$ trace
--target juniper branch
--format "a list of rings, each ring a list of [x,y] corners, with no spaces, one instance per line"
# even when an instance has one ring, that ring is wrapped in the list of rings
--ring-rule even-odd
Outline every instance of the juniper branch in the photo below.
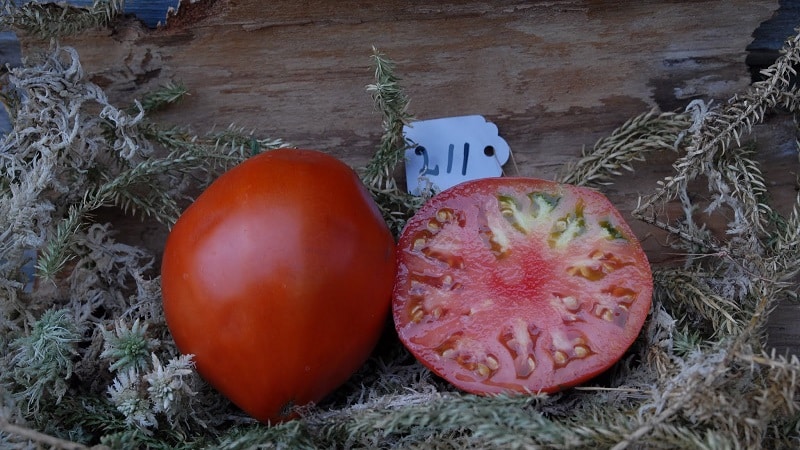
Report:
[[[620,176],[622,170],[633,171],[632,162],[643,161],[646,154],[655,151],[677,149],[684,134],[691,124],[691,117],[686,113],[658,113],[652,110],[627,121],[608,136],[598,140],[591,152],[584,151],[580,159],[566,165],[559,180],[564,183],[583,185],[610,184],[613,177]]]
[[[41,250],[36,263],[36,269],[39,277],[45,280],[53,281],[56,274],[60,273],[64,269],[68,262],[74,258],[74,254],[69,252],[68,248],[83,223],[84,209],[76,205],[71,205],[65,218],[59,222],[55,229],[55,233]]]
[[[188,90],[183,84],[179,83],[170,82],[161,86],[157,89],[143,96],[141,101],[141,105],[145,113],[150,113],[159,110],[176,103],[188,94]],[[134,113],[134,111],[129,112]]]
[[[705,278],[710,275],[694,271],[671,269],[662,269],[654,272],[654,284],[659,291],[657,295],[666,303],[675,316],[684,318],[689,321],[692,328],[695,332],[706,332],[705,339],[718,339],[721,335],[733,335],[740,331],[742,326],[742,308],[733,301],[714,292],[706,283]],[[703,323],[707,324],[706,329],[700,328]]]
[[[302,450],[312,450],[326,447],[320,444],[320,439],[314,437],[304,422],[297,420],[273,425],[268,427],[258,426],[247,428],[241,427],[233,428],[220,437],[218,441],[212,445],[208,446],[208,450],[244,450],[257,448],[268,441],[275,448],[282,448]]]
[[[396,236],[401,231],[407,219],[421,206],[425,199],[408,194],[399,187],[394,178],[395,169],[404,158],[405,151],[408,146],[403,133],[403,127],[413,119],[408,112],[408,100],[399,84],[399,79],[394,73],[394,64],[374,47],[372,60],[375,67],[375,83],[367,86],[367,90],[371,93],[376,107],[382,114],[383,134],[378,148],[368,164],[361,172],[361,178],[372,194],[382,211],[384,218]]]
[[[363,171],[362,177],[367,185],[378,191],[391,191],[396,189],[393,173],[398,163],[404,159],[404,152],[408,145],[405,140],[402,128],[411,121],[412,117],[408,112],[408,100],[399,83],[399,78],[394,74],[395,65],[383,54],[373,47],[373,61],[375,68],[375,83],[367,86],[367,90],[371,93],[376,108],[383,114],[383,133],[380,145],[367,166]]]

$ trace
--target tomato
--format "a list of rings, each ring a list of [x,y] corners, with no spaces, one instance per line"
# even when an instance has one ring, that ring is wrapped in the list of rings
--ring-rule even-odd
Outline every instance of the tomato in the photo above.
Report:
[[[395,272],[395,241],[374,202],[351,167],[331,156],[311,150],[281,149],[258,154],[223,174],[186,209],[169,234],[163,254],[162,271],[163,303],[167,324],[181,353],[194,354],[197,371],[212,385],[250,415],[261,421],[281,421],[292,406],[320,401],[349,378],[366,361],[388,320]]]
[[[644,251],[622,216],[603,195],[590,189],[529,178],[495,178],[464,182],[433,197],[408,222],[398,241],[398,273],[393,295],[393,316],[400,339],[423,364],[458,388],[477,394],[528,392],[554,392],[584,382],[612,366],[637,338],[651,306],[652,274]]]

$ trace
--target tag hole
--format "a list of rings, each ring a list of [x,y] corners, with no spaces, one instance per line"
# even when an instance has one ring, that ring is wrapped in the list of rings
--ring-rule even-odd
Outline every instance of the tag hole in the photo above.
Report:
[[[422,146],[417,146],[414,151],[416,155],[421,155],[427,150]]]
[[[486,156],[491,157],[495,155],[495,150],[493,146],[489,145],[490,146],[486,146],[483,151]]]

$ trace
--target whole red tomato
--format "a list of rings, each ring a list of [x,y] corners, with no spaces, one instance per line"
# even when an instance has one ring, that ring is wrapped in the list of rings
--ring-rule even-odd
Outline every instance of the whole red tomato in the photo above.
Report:
[[[649,312],[653,287],[649,261],[636,238],[621,215],[603,195],[589,189],[529,178],[495,178],[462,183],[434,197],[415,214],[403,231],[398,244],[398,269],[393,306],[395,324],[401,340],[420,361],[460,389],[479,394],[510,392],[554,392],[587,380],[613,365],[636,339]]]
[[[352,169],[332,156],[317,151],[282,149],[256,155],[222,175],[187,208],[170,232],[163,254],[162,279],[164,310],[169,328],[181,353],[194,354],[198,372],[212,385],[254,418],[263,421],[282,421],[292,406],[319,401],[348,379],[364,363],[379,338],[389,312],[395,272],[394,239],[372,199]]]

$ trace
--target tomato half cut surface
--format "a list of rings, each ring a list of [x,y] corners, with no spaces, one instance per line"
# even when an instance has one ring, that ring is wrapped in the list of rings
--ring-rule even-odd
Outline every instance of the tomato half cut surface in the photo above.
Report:
[[[590,189],[530,178],[491,178],[462,183],[435,196],[410,219],[398,242],[398,272],[394,290],[393,315],[400,340],[422,363],[460,389],[477,394],[520,392],[553,392],[584,382],[609,368],[627,351],[638,335],[649,312],[653,288],[652,275],[644,250],[623,218],[605,196]]]

